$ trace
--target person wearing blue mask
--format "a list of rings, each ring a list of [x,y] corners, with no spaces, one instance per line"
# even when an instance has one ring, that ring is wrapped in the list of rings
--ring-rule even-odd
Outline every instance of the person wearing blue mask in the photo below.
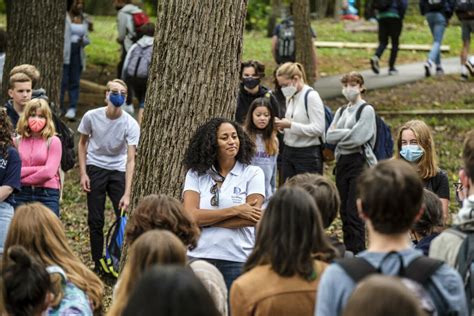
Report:
[[[125,102],[127,95],[127,86],[121,79],[115,79],[108,82],[105,96],[106,106],[91,110],[84,115],[78,128],[80,136],[78,151],[80,170],[80,181],[82,189],[87,192],[88,222],[90,233],[91,251],[96,273],[101,273],[101,266],[99,261],[102,257],[104,240],[103,230],[104,226],[104,217],[106,194],[112,202],[116,217],[120,216],[120,210],[129,208],[131,189],[135,160],[136,149],[140,135],[139,125],[132,116],[122,110],[122,106]]]
[[[449,204],[449,182],[447,172],[439,168],[437,162],[437,157],[434,142],[430,128],[422,120],[413,120],[406,123],[399,129],[397,141],[397,150],[396,157],[404,160],[414,165],[424,183],[424,187],[437,195],[441,200],[443,211],[443,220],[446,224],[449,214],[448,208]]]

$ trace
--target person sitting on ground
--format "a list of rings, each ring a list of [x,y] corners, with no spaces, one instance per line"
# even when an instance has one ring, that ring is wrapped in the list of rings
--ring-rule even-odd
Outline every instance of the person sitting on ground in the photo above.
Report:
[[[326,138],[327,143],[336,145],[335,152],[336,163],[335,170],[335,182],[340,195],[341,203],[340,215],[342,222],[343,238],[346,249],[356,254],[365,249],[365,225],[363,220],[359,217],[356,204],[357,178],[368,164],[374,165],[377,160],[372,149],[376,142],[376,128],[375,109],[362,98],[366,90],[363,76],[356,72],[351,72],[340,78],[343,88],[342,92],[349,103],[337,109],[333,120],[327,131]],[[360,116],[357,121],[357,114],[360,109]]]
[[[19,153],[22,162],[21,171],[21,191],[16,194],[15,198],[18,205],[35,201],[43,204],[49,208],[59,217],[60,213],[59,198],[61,185],[59,172],[61,160],[62,150],[61,140],[56,135],[56,130],[54,125],[50,108],[47,102],[44,99],[39,98],[31,100],[27,103],[18,123],[17,130],[18,135],[14,141]]]
[[[305,72],[303,66],[298,63],[289,62],[280,66],[277,71],[277,79],[283,93],[287,99],[286,113],[284,118],[275,120],[275,126],[279,131],[284,133],[284,147],[282,159],[282,179],[283,181],[297,174],[308,172],[323,174],[323,165],[321,149],[325,136],[325,112],[324,105],[320,97],[318,92],[311,88],[307,83]]]
[[[271,91],[260,82],[265,76],[265,66],[260,62],[252,60],[249,60],[241,63],[240,72],[240,78],[241,80],[239,92],[237,98],[237,106],[235,115],[235,119],[239,124],[244,124],[250,107],[253,101],[259,98],[267,97],[272,108],[273,112],[276,117],[281,117],[280,109],[279,103]]]
[[[24,73],[17,73],[10,76],[8,84],[8,94],[10,98],[5,104],[4,106],[11,121],[13,128],[16,129],[19,118],[24,109],[26,103],[32,99],[32,79]]]
[[[230,296],[231,314],[235,316],[254,315],[310,315],[314,312],[315,300],[319,282],[327,263],[335,258],[336,252],[324,232],[317,207],[312,197],[301,188],[293,187],[284,187],[276,192],[265,211],[258,228],[255,246],[244,267],[244,274],[237,279],[232,286]]]
[[[369,242],[368,250],[359,254],[357,258],[345,259],[345,266],[344,261],[332,264],[328,267],[322,277],[319,287],[315,315],[341,315],[351,294],[356,287],[356,283],[349,273],[347,263],[367,263],[363,266],[371,266],[378,273],[386,275],[397,275],[406,276],[405,271],[416,273],[425,273],[427,264],[436,263],[437,269],[430,269],[430,274],[424,288],[435,305],[438,315],[468,315],[464,285],[458,272],[442,262],[434,262],[423,256],[421,252],[412,248],[408,238],[408,234],[417,218],[421,215],[423,198],[423,184],[415,169],[409,164],[401,160],[394,159],[381,161],[372,168],[366,169],[358,180],[357,207],[360,215],[367,223]],[[412,263],[416,263],[415,272]]]
[[[348,301],[342,316],[398,316],[402,315],[419,316],[427,316],[420,306],[420,303],[403,281],[396,277],[381,275],[374,275],[368,277],[357,286]]]
[[[143,36],[134,44],[129,49],[125,58],[121,77],[127,84],[130,88],[132,95],[138,99],[139,105],[139,110],[137,118],[139,125],[141,125],[144,109],[144,105],[147,86],[148,74],[151,63],[153,48],[155,24],[153,23],[147,23],[140,28],[141,33]]]
[[[136,286],[132,293],[124,310],[121,316],[153,316],[157,315],[178,316],[220,316],[211,297],[199,279],[188,269],[181,266],[169,265],[167,266],[156,266],[147,271],[138,281]]]
[[[188,256],[193,259],[198,258],[205,260],[216,266],[223,275],[228,289],[236,278],[240,275],[243,266],[254,245],[254,227],[261,218],[261,207],[265,197],[265,185],[264,174],[261,168],[250,165],[255,152],[255,145],[238,123],[222,118],[213,118],[198,128],[190,141],[189,146],[185,154],[184,163],[187,172],[183,192],[184,208],[193,215],[202,230],[200,239],[196,248],[188,252]]]
[[[21,189],[21,160],[17,150],[14,146],[12,138],[12,126],[9,118],[5,110],[1,109],[0,112],[0,259],[3,254],[4,245],[9,225],[14,213],[14,208],[16,205],[14,195],[16,193]]]
[[[171,232],[164,230],[158,230],[154,229],[142,234],[131,246],[128,256],[129,260],[126,262],[119,280],[116,285],[114,299],[111,307],[108,316],[118,316],[122,315],[124,309],[128,302],[130,296],[138,281],[143,274],[154,265],[161,265],[174,264],[184,266],[186,263],[186,248],[178,238]],[[152,301],[163,299],[157,295]]]
[[[274,125],[275,114],[268,98],[262,97],[254,100],[250,106],[244,125],[244,129],[250,137],[256,144],[256,152],[251,164],[259,167],[263,170],[265,177],[265,194],[266,196],[264,204],[265,207],[271,197],[276,190],[277,164],[277,159],[279,146],[279,142],[277,136],[277,132]]]
[[[53,286],[54,299],[50,306],[50,314],[71,315],[60,313],[65,311],[71,313],[71,310],[84,315],[101,314],[103,302],[103,285],[99,278],[83,264],[70,247],[61,222],[58,217],[46,207],[39,203],[31,203],[20,206],[16,209],[10,226],[5,244],[5,254],[9,251],[10,247],[17,245],[22,246],[33,256],[39,260],[44,266],[53,268],[50,273]],[[10,260],[7,256],[3,256],[3,266],[8,266]],[[68,280],[64,280],[63,273]]]
[[[435,193],[440,199],[443,206],[443,223],[449,222],[449,181],[447,172],[438,167],[436,152],[432,134],[430,128],[422,120],[413,120],[404,124],[398,131],[396,158],[404,160],[415,166],[421,179],[422,179],[425,188]]]
[[[422,215],[414,224],[411,232],[412,234],[412,240],[415,245],[415,249],[422,250],[424,255],[428,257],[431,241],[439,235],[438,231],[443,225],[443,211],[441,202],[437,195],[426,189],[424,189],[423,200],[424,209]]]
[[[300,187],[310,194],[314,200],[321,216],[323,228],[326,232],[336,218],[339,211],[341,203],[338,191],[336,185],[328,177],[310,173],[306,173],[304,174],[300,174],[288,179],[285,184],[285,186]],[[353,256],[352,252],[346,250],[344,244],[340,242],[336,235],[328,235],[329,239],[334,247],[336,248],[340,257],[349,256],[347,257]]]
[[[2,270],[1,280],[0,285],[2,296],[0,300],[3,300],[5,310],[3,314],[0,308],[0,315],[29,316],[42,316],[48,308],[52,298],[51,291],[52,285],[49,273],[46,271],[45,267],[32,256],[21,246],[12,246],[6,255],[8,263]]]
[[[78,156],[80,171],[80,183],[82,188],[87,194],[88,220],[92,259],[95,265],[95,271],[98,275],[103,273],[103,269],[99,260],[103,257],[105,209],[106,194],[108,195],[112,203],[115,216],[118,218],[122,209],[127,209],[129,205],[135,164],[136,148],[138,144],[140,135],[140,129],[136,121],[127,113],[123,112],[121,107],[125,102],[127,94],[127,85],[121,79],[113,79],[106,84],[107,90],[105,94],[106,106],[90,110],[84,115],[78,128],[80,135],[78,146]]]

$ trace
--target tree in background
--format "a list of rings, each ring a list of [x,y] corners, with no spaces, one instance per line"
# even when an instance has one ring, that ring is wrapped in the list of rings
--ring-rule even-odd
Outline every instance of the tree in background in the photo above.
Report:
[[[159,25],[156,29],[153,55],[148,84],[141,138],[137,156],[137,160],[133,190],[133,207],[139,198],[149,194],[159,192],[179,198],[184,180],[182,161],[189,140],[195,129],[211,117],[232,117],[236,106],[236,96],[239,83],[239,71],[242,48],[243,32],[247,1],[237,0],[216,1],[212,0],[169,0],[158,2],[158,17]]]
[[[293,18],[294,19],[295,31],[296,61],[303,65],[306,73],[309,84],[313,84],[317,78],[317,66],[314,61],[312,44],[314,45],[311,32],[309,0],[294,0],[292,4]]]
[[[66,10],[66,1],[62,0],[43,0],[39,1],[23,0],[6,0],[7,18],[7,42],[6,57],[3,76],[3,95],[6,96],[8,81],[8,75],[11,69],[16,65],[27,63],[35,65],[41,73],[41,80],[38,85],[45,88],[50,100],[59,105],[60,88],[63,65],[63,57],[64,37]]]

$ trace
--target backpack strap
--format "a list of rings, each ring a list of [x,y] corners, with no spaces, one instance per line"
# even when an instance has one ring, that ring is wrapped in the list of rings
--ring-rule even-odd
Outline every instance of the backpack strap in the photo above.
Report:
[[[425,286],[432,276],[445,262],[424,256],[420,256],[412,261],[405,269],[404,274],[400,276],[402,276],[417,282],[424,286]]]
[[[356,113],[356,122],[358,122],[360,118],[362,110],[368,105],[370,104],[368,103],[363,103],[358,109]]]
[[[308,105],[308,97],[310,92],[314,91],[314,90],[310,88],[311,89],[307,90],[304,96],[304,104],[307,117],[309,120]]]
[[[347,274],[356,284],[367,276],[371,274],[380,273],[379,269],[376,268],[366,260],[362,258],[358,257],[351,258],[346,258],[335,261]]]

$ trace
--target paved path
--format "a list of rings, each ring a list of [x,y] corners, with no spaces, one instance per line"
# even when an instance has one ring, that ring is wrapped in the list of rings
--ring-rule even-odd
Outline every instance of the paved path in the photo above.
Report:
[[[365,85],[369,90],[389,87],[414,82],[425,78],[424,62],[401,65],[396,66],[399,72],[396,76],[388,76],[388,68],[381,68],[379,76],[375,74],[370,70],[366,70],[361,72],[365,80]],[[327,99],[342,96],[341,92],[342,88],[340,83],[341,75],[337,75],[333,76],[330,76],[319,79],[314,86],[319,93],[322,99]],[[460,72],[460,63],[458,57],[452,57],[441,60],[445,73],[446,74],[455,74]],[[366,62],[369,64],[369,57]]]

